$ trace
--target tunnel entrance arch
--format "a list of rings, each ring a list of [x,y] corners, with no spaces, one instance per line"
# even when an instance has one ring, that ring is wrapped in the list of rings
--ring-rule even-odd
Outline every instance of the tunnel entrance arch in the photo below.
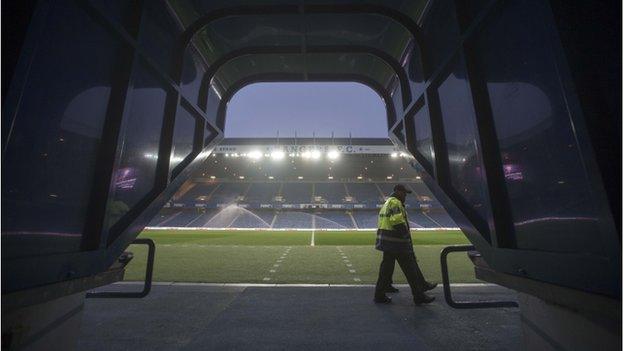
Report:
[[[231,84],[263,71],[247,70],[238,78],[226,70],[244,53],[261,60],[249,50],[264,50],[269,62],[292,54],[311,64],[290,71],[283,66],[269,72],[278,81],[285,74],[317,79],[319,75],[368,74],[393,103],[395,118],[389,131],[393,141],[414,155],[416,168],[483,256],[488,268],[479,268],[485,276],[546,300],[541,291],[562,287],[585,298],[621,299],[621,234],[618,185],[622,173],[605,146],[620,146],[622,137],[610,125],[620,123],[619,81],[613,82],[611,72],[621,69],[609,29],[588,25],[572,34],[569,23],[587,23],[587,13],[600,13],[607,23],[619,22],[599,4],[580,4],[571,11],[556,0],[487,1],[474,4],[459,0],[364,2],[318,4],[285,0],[278,5],[247,6],[244,1],[152,1],[109,4],[90,0],[42,1],[33,12],[31,24],[3,106],[3,204],[3,295],[80,279],[90,280],[110,267],[160,207],[202,163],[221,138],[225,106],[221,100]],[[315,64],[330,66],[348,56],[353,66],[341,65],[337,71],[306,71]],[[190,141],[191,147],[181,155],[175,154],[176,145]],[[604,64],[583,47],[596,48],[608,62]],[[606,83],[597,83],[584,72],[588,66]],[[530,112],[533,123],[517,124]],[[388,64],[372,63],[370,56],[376,56]],[[541,106],[528,112],[523,106]]]

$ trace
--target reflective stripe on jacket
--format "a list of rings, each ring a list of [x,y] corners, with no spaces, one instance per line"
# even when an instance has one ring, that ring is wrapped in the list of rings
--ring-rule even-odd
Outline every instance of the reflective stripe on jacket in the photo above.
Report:
[[[412,252],[413,248],[406,211],[402,203],[398,198],[391,196],[386,201],[379,212],[378,223],[377,238],[375,246],[377,250],[392,252]]]

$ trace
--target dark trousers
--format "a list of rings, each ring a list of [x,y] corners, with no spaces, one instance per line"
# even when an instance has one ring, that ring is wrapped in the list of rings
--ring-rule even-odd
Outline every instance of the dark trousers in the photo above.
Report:
[[[422,294],[424,287],[426,281],[417,263],[414,253],[410,252],[402,252],[398,253],[392,252],[383,252],[383,258],[381,263],[375,291],[375,296],[378,297],[384,296],[385,291],[392,281],[392,276],[394,269],[394,260],[398,262],[401,269],[406,277],[411,289],[413,295],[416,296]]]

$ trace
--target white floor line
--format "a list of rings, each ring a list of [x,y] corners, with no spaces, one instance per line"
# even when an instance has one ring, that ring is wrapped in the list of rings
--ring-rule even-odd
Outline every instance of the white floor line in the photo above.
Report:
[[[315,246],[315,231],[313,228],[312,232],[310,246]]]
[[[152,285],[157,286],[204,286],[208,287],[212,286],[225,287],[374,287],[374,284],[360,284],[356,285],[350,284],[290,284],[286,283],[282,284],[243,283],[213,283],[191,282],[153,282]],[[483,283],[450,283],[451,287],[456,287],[460,288],[465,287],[501,287],[495,284]],[[144,281],[123,281],[114,283],[116,285],[144,285]],[[407,284],[394,284],[398,287],[407,287]],[[435,289],[442,289],[441,284]]]

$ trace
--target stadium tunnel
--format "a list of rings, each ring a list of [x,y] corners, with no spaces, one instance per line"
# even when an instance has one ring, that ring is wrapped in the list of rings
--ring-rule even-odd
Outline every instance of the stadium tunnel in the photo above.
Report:
[[[75,310],[83,303],[86,290],[116,281],[123,272],[115,270],[119,257],[161,207],[202,164],[222,138],[228,101],[241,87],[254,82],[307,81],[351,81],[366,84],[381,96],[387,108],[389,138],[403,151],[413,156],[411,163],[484,259],[474,268],[478,278],[519,291],[527,345],[551,348],[590,338],[598,329],[608,347],[618,346],[621,303],[621,154],[620,75],[620,41],[611,29],[620,27],[618,5],[577,2],[573,8],[558,0],[302,1],[217,1],[199,0],[139,1],[51,0],[21,7],[32,15],[14,49],[21,55],[10,71],[10,89],[3,90],[2,279],[3,341],[34,338],[21,325],[36,325],[36,316],[44,311],[53,319]],[[62,328],[48,328],[49,333],[72,333]],[[587,320],[600,321],[586,329]]]

